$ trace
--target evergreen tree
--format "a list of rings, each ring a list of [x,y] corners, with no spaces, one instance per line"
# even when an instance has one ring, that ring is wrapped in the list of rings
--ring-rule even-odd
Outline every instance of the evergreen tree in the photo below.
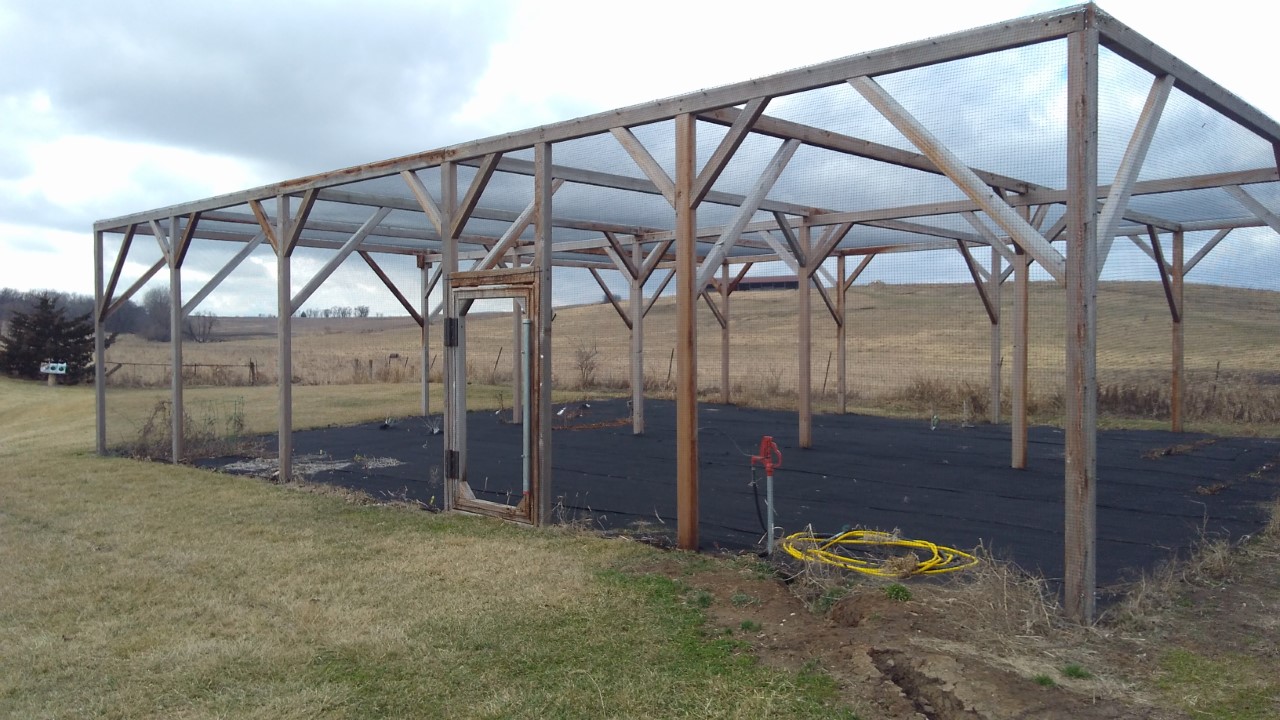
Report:
[[[6,334],[0,338],[0,372],[17,377],[40,379],[40,364],[45,361],[66,362],[68,366],[64,382],[78,383],[87,379],[93,371],[94,327],[89,313],[69,319],[54,297],[45,295],[38,298],[31,312],[15,312],[10,321]],[[107,339],[108,346],[114,337]]]

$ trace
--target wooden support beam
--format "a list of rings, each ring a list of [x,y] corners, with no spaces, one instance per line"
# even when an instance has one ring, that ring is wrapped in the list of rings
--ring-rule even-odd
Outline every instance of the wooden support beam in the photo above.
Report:
[[[1155,261],[1172,318],[1175,323],[1180,322],[1178,303],[1175,298],[1170,272],[1161,247],[1158,234],[1153,226],[1148,226],[1149,235]]]
[[[106,376],[105,365],[106,337],[102,310],[109,303],[110,297],[104,294],[104,232],[95,230],[93,255],[94,269],[95,309],[93,314],[94,328],[94,373],[95,395],[95,451],[100,456],[105,456],[107,452],[106,429]]]
[[[675,202],[675,187],[671,178],[635,135],[626,127],[615,127],[610,130],[611,133],[645,175],[650,180],[674,208]]]
[[[797,349],[798,377],[797,386],[799,447],[804,448],[812,448],[812,440],[811,324],[811,291],[812,283],[807,274],[807,268],[803,268],[806,272],[798,274],[797,293]],[[807,254],[811,247],[811,227],[806,225],[799,229],[798,243],[801,249]]]
[[[630,371],[632,427],[634,435],[640,435],[645,433],[644,390],[645,386],[644,367],[644,318],[647,312],[644,296],[644,286],[649,274],[644,271],[645,260],[641,243],[637,241],[631,245],[631,263],[638,271],[630,280],[629,302],[632,321],[630,337]]]
[[[781,213],[773,213],[778,230],[791,254],[799,267],[806,267],[809,261],[806,249],[803,247],[785,215]]]
[[[632,260],[630,254],[622,245],[615,233],[606,231],[603,234],[606,240],[609,244],[609,249],[612,250],[611,259],[619,266],[619,270],[633,279],[639,275],[639,267]]]
[[[992,319],[990,337],[988,420],[994,425],[999,424],[1001,420],[1002,382],[1002,356],[1001,313],[997,312]],[[992,245],[990,258],[991,268],[988,274],[988,296],[992,304],[997,308],[1001,308],[1001,298],[1002,280],[1001,264],[1004,256]]]
[[[338,251],[311,279],[292,299],[290,314],[296,313],[306,301],[359,246],[369,235],[392,211],[388,208],[379,208],[343,245]]]
[[[1102,271],[1121,220],[1127,208],[1133,185],[1136,181],[1142,167],[1165,105],[1173,87],[1174,79],[1170,74],[1155,79],[1128,146],[1118,169],[1098,222],[1098,233],[1100,246],[1098,253],[1098,272]]]
[[[844,415],[847,411],[847,289],[850,285],[846,281],[846,255],[838,255],[837,260],[837,272],[836,276],[837,332],[836,340],[837,350],[837,390],[839,413]],[[864,261],[869,260],[869,255]]]
[[[420,327],[424,325],[424,317],[414,305],[406,298],[393,281],[385,272],[369,252],[358,249],[357,253],[391,293],[398,302],[415,321]]]
[[[724,317],[720,310],[715,304],[715,302],[711,299],[709,291],[704,290],[699,295],[711,311],[717,323],[722,329],[726,327],[726,322]],[[720,292],[717,287],[717,294]]]
[[[1061,282],[1064,277],[1064,259],[1045,238],[1020,216],[949,149],[945,146],[903,107],[872,79],[864,76],[849,81],[874,107],[927,156],[975,203],[1054,277]]]
[[[476,264],[475,270],[485,270],[494,268],[499,260],[518,243],[519,238],[533,222],[537,207],[537,200],[536,198],[527,205],[493,246],[488,251],[482,260]],[[564,182],[560,180],[553,180],[549,191],[554,194]]]
[[[1097,483],[1096,446],[1097,418],[1096,341],[1097,238],[1098,31],[1095,26],[1096,8],[1086,5],[1086,29],[1069,35],[1067,52],[1068,98],[1067,218],[1066,307],[1067,330],[1065,387],[1066,405],[1065,449],[1065,555],[1064,604],[1067,616],[1085,625],[1093,623],[1096,606],[1096,505]]]
[[[642,315],[647,316],[647,315],[668,285],[675,276],[678,270],[674,269],[669,269],[659,284],[657,289],[645,304],[644,311]]]
[[[248,203],[252,212],[258,223],[268,242],[278,256],[281,250],[277,239],[276,228],[272,220],[265,212],[259,199],[252,199]]]
[[[107,309],[103,314],[102,318],[104,321],[112,315],[122,306],[156,274],[162,268],[167,264],[167,260],[162,257],[155,263],[118,298],[111,302]]]
[[[812,252],[809,264],[815,271],[821,268],[823,263],[854,227],[854,223],[843,223],[843,224],[826,227]]]
[[[870,253],[865,255],[853,272],[846,278],[842,291],[847,291],[866,268],[877,253]],[[839,257],[845,257],[843,255]]]
[[[841,323],[838,309],[833,299],[817,277],[810,276],[809,278],[801,280],[799,282],[809,282],[814,290],[816,290],[820,298],[823,302],[838,327]]]
[[[731,389],[730,366],[731,356],[730,297],[734,288],[730,280],[730,268],[727,262],[722,265],[722,276],[719,285],[721,300],[721,311],[720,316],[722,332],[721,337],[721,402],[726,405],[731,403]]]
[[[1013,251],[979,218],[976,213],[967,212],[961,214],[969,225],[975,229],[991,248],[993,252],[998,252],[1006,261],[1013,263]]]
[[[173,229],[173,217],[169,218],[170,225],[168,229],[162,228],[156,220],[149,221],[149,225],[152,231],[153,236],[160,248],[162,255],[167,262],[171,262],[172,254],[172,248],[169,239],[169,234]]]
[[[965,260],[966,266],[978,292],[990,321],[993,325],[999,323],[999,307],[994,305],[984,285],[984,280],[976,262],[966,245],[962,242],[957,242],[958,248]]]
[[[265,238],[265,233],[259,232],[217,273],[182,307],[183,318],[189,317],[194,310],[253,252],[257,249]]]
[[[639,268],[639,279],[643,282],[647,281],[659,263],[663,260],[674,241],[672,238],[658,243],[648,254]]]
[[[777,150],[730,222],[707,253],[697,273],[696,287],[705,287],[710,278],[717,270],[737,241],[753,215],[758,209],[794,154],[799,145],[798,141],[790,140],[783,143]],[[695,227],[692,232],[696,241],[697,231]]]
[[[1028,395],[1029,285],[1030,257],[1021,248],[1017,248],[1015,261],[1011,268],[1014,272],[1015,284],[1013,330],[1011,408],[1011,467],[1015,469],[1025,469],[1027,465]]]
[[[136,225],[129,225],[125,233],[120,247],[117,253],[110,278],[98,302],[96,316],[100,320],[106,320],[106,308],[112,305],[112,300],[136,230]]]
[[[699,275],[696,251],[697,231],[696,206],[693,202],[693,186],[696,179],[696,121],[692,114],[681,114],[675,120],[676,175],[672,202],[676,214],[677,296],[677,326],[675,340],[677,360],[676,412],[677,496],[677,544],[680,549],[697,550],[699,545],[699,463],[698,456],[697,341],[695,307],[698,291],[707,284]]]
[[[625,308],[622,307],[618,299],[602,278],[597,270],[593,268],[588,268],[589,272],[600,288],[603,292],[606,300],[610,303],[629,330],[634,326]]]
[[[277,319],[278,411],[278,478],[282,484],[292,480],[293,429],[292,416],[292,364],[291,321],[294,310],[291,300],[291,254],[287,242],[279,242],[289,237],[289,196],[282,194],[277,197],[277,214],[274,228],[269,221],[262,226],[269,240],[275,238],[274,246],[277,258]],[[259,215],[260,223],[266,215]],[[260,206],[254,214],[261,212]]]
[[[302,231],[306,226],[318,192],[314,189],[308,189],[304,193],[297,210],[288,225],[288,232],[283,236],[287,254],[291,256],[299,241]]]
[[[430,356],[430,313],[431,265],[421,254],[417,259],[420,281],[419,295],[420,309],[418,315],[421,331],[420,342],[421,354],[420,359],[421,375],[420,379],[421,393],[421,411],[424,418],[430,417],[430,371],[431,367]]]
[[[181,267],[189,250],[196,228],[201,218],[201,214],[197,212],[188,215],[187,220],[183,228],[182,232],[173,249],[175,258],[172,263],[178,267]]]
[[[171,383],[171,410],[170,415],[171,429],[171,461],[175,464],[180,464],[185,454],[185,420],[183,366],[183,323],[180,255],[185,254],[185,248],[180,248],[181,236],[177,231],[177,218],[170,218],[169,230],[173,235],[170,247],[169,276],[169,292]]]
[[[1252,214],[1276,232],[1280,234],[1280,218],[1240,186],[1226,186],[1225,190]]]
[[[449,236],[456,239],[461,236],[463,228],[478,204],[480,197],[492,176],[501,157],[502,153],[490,153],[485,156],[481,162],[467,192],[460,203],[458,210],[453,218]]]
[[[443,238],[446,234],[443,216],[440,208],[415,171],[405,170],[399,173],[410,189],[422,210],[436,231],[438,236]]]
[[[728,292],[731,293],[739,288],[740,284],[754,264],[753,262],[747,262],[742,264],[737,273],[730,282]]]
[[[465,387],[465,358],[459,354],[461,322],[453,298],[451,279],[459,270],[459,254],[458,241],[448,237],[457,204],[457,165],[447,161],[440,166],[440,201],[437,205],[425,192],[420,194],[417,189],[425,186],[411,178],[404,176],[430,220],[432,216],[429,207],[435,206],[442,231],[442,259],[440,270],[442,285],[442,309],[445,327],[456,329],[451,340],[447,335],[442,351],[444,365],[443,412],[444,484],[443,499],[445,511],[453,510],[460,497],[459,480],[465,479],[465,437],[465,398],[459,391],[459,386]]]
[[[1128,237],[1132,243],[1146,254],[1151,260],[1156,261],[1156,256],[1154,251],[1150,244],[1137,235],[1129,235]]]
[[[530,350],[537,361],[531,373],[530,400],[537,405],[529,410],[537,422],[531,433],[534,456],[532,464],[537,473],[535,480],[538,493],[534,523],[538,525],[550,523],[554,488],[552,456],[553,330],[553,263],[554,227],[553,196],[557,186],[552,176],[553,148],[547,141],[534,145],[535,166],[534,197],[537,206],[534,219],[534,265],[538,271],[537,315],[535,323],[536,347]]]
[[[1183,428],[1186,384],[1184,354],[1184,322],[1185,316],[1184,293],[1184,234],[1180,232],[1173,233],[1171,277],[1172,302],[1175,311],[1172,318],[1171,407],[1171,431],[1182,432]]]
[[[748,101],[733,121],[728,131],[704,166],[694,183],[692,203],[696,206],[701,203],[724,169],[751,130],[757,118],[762,114],[770,99],[766,96]]]
[[[1189,272],[1205,257],[1230,233],[1232,229],[1228,228],[1219,231],[1203,246],[1193,256],[1190,260],[1186,262],[1183,275]]]

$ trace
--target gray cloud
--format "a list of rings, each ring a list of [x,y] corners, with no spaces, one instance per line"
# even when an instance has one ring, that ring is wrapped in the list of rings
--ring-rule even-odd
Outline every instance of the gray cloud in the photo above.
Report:
[[[491,40],[505,34],[505,2],[443,5],[392,2],[306,6],[235,1],[204,5],[185,4],[63,2],[16,7],[9,25],[0,25],[0,87],[5,95],[46,93],[54,114],[67,129],[118,139],[179,146],[260,161],[285,174],[308,173],[426,149],[470,136],[472,130],[454,127],[450,118],[485,69]]]

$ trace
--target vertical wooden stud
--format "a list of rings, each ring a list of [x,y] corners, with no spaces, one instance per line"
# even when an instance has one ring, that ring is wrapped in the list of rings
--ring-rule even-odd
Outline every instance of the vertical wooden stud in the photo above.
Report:
[[[94,348],[95,414],[96,453],[101,456],[107,453],[106,432],[106,399],[105,342],[104,315],[109,299],[104,297],[104,234],[100,231],[94,231],[94,284],[95,292],[94,325],[95,344]]]
[[[644,257],[639,239],[633,238],[632,249],[632,265],[637,271],[630,277],[630,315],[632,322],[630,339],[632,408],[631,406],[633,434],[640,435],[645,432],[644,397],[644,321],[645,311],[643,262]]]
[[[1068,37],[1068,111],[1066,315],[1065,539],[1064,605],[1068,616],[1080,623],[1092,623],[1096,606],[1096,426],[1097,422],[1096,343],[1097,231],[1098,33],[1094,8],[1087,6],[1085,28]]]
[[[677,427],[677,541],[680,549],[697,550],[699,543],[699,495],[697,417],[697,344],[695,314],[698,291],[696,280],[698,272],[696,249],[697,234],[696,207],[692,200],[693,185],[696,177],[696,120],[690,113],[676,116],[675,125],[676,176],[675,181],[677,313],[677,331],[675,340],[677,351],[676,423]]]
[[[430,367],[430,301],[429,297],[431,266],[422,254],[417,257],[417,263],[420,273],[420,314],[422,318],[421,337],[421,412],[424,417],[430,417],[430,383],[429,379]]]
[[[170,217],[168,223],[169,244],[171,249],[169,255],[170,343],[172,372],[171,385],[171,439],[172,463],[180,463],[185,453],[185,411],[183,399],[183,380],[182,376],[183,358],[183,319],[181,285],[181,260],[179,247],[182,234],[176,217]]]
[[[1184,233],[1176,230],[1173,234],[1172,255],[1172,266],[1170,270],[1173,299],[1177,311],[1172,320],[1172,334],[1171,403],[1171,431],[1182,433],[1185,395],[1184,334],[1185,309],[1184,296]]]
[[[445,162],[440,166],[441,196],[439,207],[441,216],[442,264],[440,280],[446,332],[458,319],[451,284],[454,273],[458,271],[458,250],[456,240],[451,237],[447,229],[452,227],[457,207],[457,168],[453,162]],[[455,477],[449,477],[450,453],[461,454],[459,426],[465,424],[465,417],[457,417],[466,410],[459,407],[457,385],[465,383],[464,368],[459,367],[456,349],[447,342],[442,350],[445,380],[443,389],[445,469],[444,496],[445,510],[452,510],[455,502],[456,481],[461,475],[460,471]]]
[[[727,405],[731,402],[730,373],[730,282],[729,265],[727,261],[722,264],[722,271],[720,292],[721,298],[721,312],[723,319],[721,334],[721,375],[722,403]]]
[[[520,300],[512,298],[513,333],[512,337],[511,368],[512,375],[511,382],[512,399],[511,422],[516,425],[521,422],[523,410],[522,391],[522,365],[523,323],[524,311]],[[512,268],[519,267],[520,262],[517,245],[512,251]]]
[[[292,360],[291,327],[292,305],[291,274],[291,249],[288,245],[290,207],[288,195],[280,194],[276,199],[277,304],[278,378],[278,415],[279,481],[283,483],[292,480],[292,458],[293,448],[292,425]]]
[[[1027,411],[1028,399],[1029,284],[1030,257],[1021,248],[1017,248],[1014,260],[1015,286],[1012,364],[1012,387],[1011,468],[1025,469],[1027,464],[1027,445],[1028,423]]]
[[[554,191],[552,174],[553,150],[550,143],[539,143],[534,146],[535,258],[538,270],[537,327],[537,354],[536,381],[531,381],[530,403],[537,403],[532,414],[538,418],[533,446],[536,453],[534,487],[538,489],[537,512],[533,522],[540,524],[547,522],[551,514],[553,486],[552,469],[552,380],[553,254],[552,198]]]
[[[1001,374],[1002,354],[1001,331],[1001,273],[1001,254],[992,247],[991,252],[991,271],[988,283],[988,295],[992,304],[997,310],[996,318],[991,322],[989,384],[989,420],[991,424],[999,424],[1001,419]]]
[[[839,412],[843,414],[847,413],[847,326],[846,255],[838,255],[837,260],[837,269],[836,300],[838,321],[837,326],[837,391],[839,407]]]
[[[798,375],[797,385],[798,405],[799,445],[803,448],[812,448],[811,343],[811,286],[810,267],[798,264],[797,283],[797,326],[798,330],[797,347]],[[807,259],[811,249],[811,229],[808,224],[800,226],[797,239]]]

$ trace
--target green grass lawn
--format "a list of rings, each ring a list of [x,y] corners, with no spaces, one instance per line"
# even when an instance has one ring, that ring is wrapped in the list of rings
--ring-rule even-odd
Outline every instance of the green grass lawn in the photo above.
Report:
[[[54,388],[0,378],[0,716],[29,718],[382,717],[845,717],[830,679],[808,672],[783,673],[761,667],[732,637],[703,633],[703,610],[682,582],[646,572],[660,553],[634,542],[601,539],[563,530],[531,530],[483,519],[362,503],[342,494],[313,492],[175,466],[92,455],[92,389]]]

